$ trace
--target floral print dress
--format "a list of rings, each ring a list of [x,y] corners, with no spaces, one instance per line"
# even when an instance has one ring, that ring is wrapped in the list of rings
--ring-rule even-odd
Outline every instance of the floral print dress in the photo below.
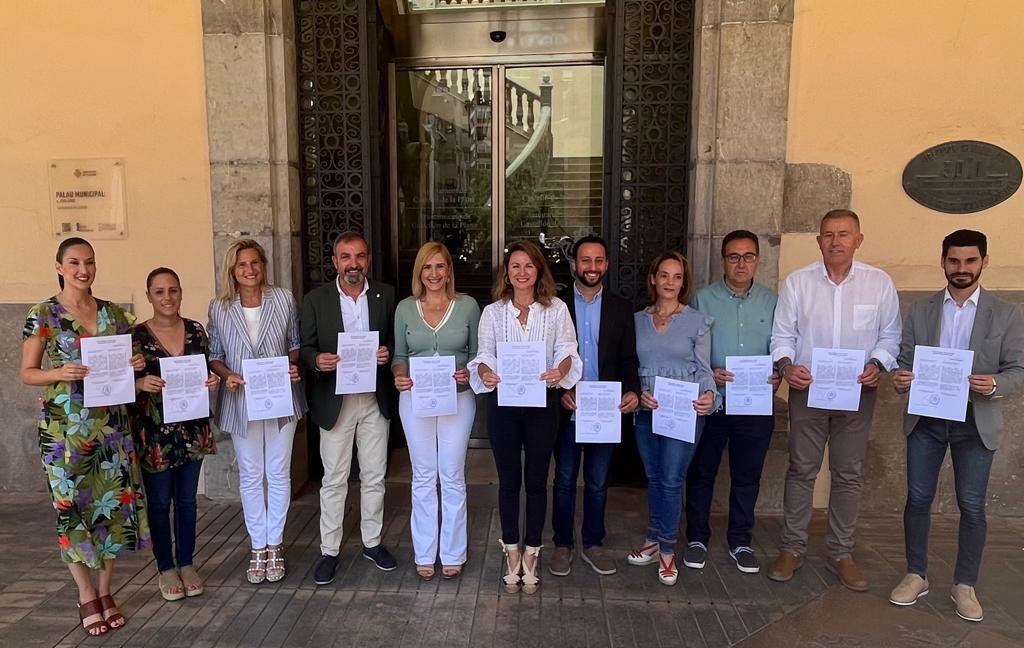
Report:
[[[46,387],[39,422],[39,439],[43,467],[51,490],[53,505],[57,512],[57,530],[62,559],[68,563],[82,563],[93,569],[104,568],[104,560],[116,558],[123,549],[136,550],[149,546],[150,538],[139,464],[129,427],[127,408],[123,406],[85,408],[82,381],[61,381]],[[52,367],[81,362],[80,339],[91,334],[53,297],[29,310],[22,337],[39,336],[45,345],[44,351]],[[115,304],[97,299],[97,335],[128,334],[134,317]]]
[[[160,472],[181,466],[188,462],[216,452],[216,444],[211,430],[209,418],[167,424],[163,424],[163,407],[161,393],[140,392],[135,406],[131,408],[133,414],[132,429],[139,442],[142,468],[148,473]],[[132,330],[134,353],[142,353],[146,364],[144,375],[160,375],[160,358],[172,357],[145,323],[136,325]],[[184,350],[182,355],[208,355],[209,343],[206,332],[200,323],[184,318]]]

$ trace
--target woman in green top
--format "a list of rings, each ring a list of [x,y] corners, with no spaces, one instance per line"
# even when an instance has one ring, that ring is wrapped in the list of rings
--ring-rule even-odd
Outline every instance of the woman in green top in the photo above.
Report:
[[[411,526],[417,572],[425,581],[432,578],[439,549],[443,578],[458,578],[466,559],[467,541],[467,511],[464,469],[466,452],[476,410],[475,394],[469,387],[469,375],[465,365],[476,355],[480,308],[472,297],[455,293],[451,256],[442,243],[428,241],[418,252],[413,267],[412,296],[398,303],[395,316],[395,350],[392,365],[396,388],[400,391],[399,412],[407,439],[413,471]],[[409,372],[409,357],[455,356],[456,370],[452,377],[457,384],[457,412],[451,415],[419,417],[413,410],[411,389],[415,386]],[[441,484],[441,510],[440,539],[438,532],[437,480]]]
[[[206,365],[209,347],[207,334],[201,323],[180,317],[182,293],[179,277],[172,269],[159,267],[148,274],[146,296],[153,308],[153,318],[135,325],[132,332],[134,350],[145,358],[145,368],[136,381],[138,395],[136,406],[132,408],[132,428],[138,443],[148,504],[148,514],[158,572],[158,586],[164,600],[173,601],[202,594],[204,590],[203,582],[193,566],[197,512],[197,488],[203,456],[217,453],[208,413],[201,418],[171,423],[165,423],[162,393],[166,383],[162,376],[160,359],[201,354]],[[207,389],[219,385],[219,378],[208,371],[194,380],[204,379]],[[173,506],[174,555],[172,549],[171,502]]]

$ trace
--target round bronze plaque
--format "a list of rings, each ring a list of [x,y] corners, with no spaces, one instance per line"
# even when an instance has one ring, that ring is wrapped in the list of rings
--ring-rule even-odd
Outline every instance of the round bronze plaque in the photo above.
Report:
[[[931,209],[947,213],[973,213],[993,207],[1012,196],[1022,183],[1022,164],[1014,155],[995,145],[979,141],[961,140],[943,143],[928,149],[914,157],[905,168],[902,179],[904,190],[916,202]]]

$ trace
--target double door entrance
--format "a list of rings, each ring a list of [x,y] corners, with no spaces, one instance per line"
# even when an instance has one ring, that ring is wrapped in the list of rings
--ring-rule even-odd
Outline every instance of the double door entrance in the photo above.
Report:
[[[453,66],[392,66],[390,74],[392,264],[403,291],[408,292],[416,250],[427,240],[442,241],[453,256],[456,287],[486,305],[505,246],[514,240],[529,239],[541,246],[560,285],[571,283],[568,261],[573,240],[585,234],[603,232],[602,195],[604,128],[604,66],[591,64],[546,66],[497,64]]]

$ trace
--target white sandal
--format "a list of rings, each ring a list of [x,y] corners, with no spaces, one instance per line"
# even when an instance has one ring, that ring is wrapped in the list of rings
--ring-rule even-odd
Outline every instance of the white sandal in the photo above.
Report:
[[[522,557],[517,544],[506,544],[499,539],[499,543],[505,556],[506,569],[505,573],[502,577],[504,588],[507,593],[519,593],[522,582],[520,575],[522,568]],[[520,554],[514,566],[511,557],[509,553],[510,549],[515,551]]]
[[[277,582],[283,579],[285,575],[285,565],[282,545],[268,546],[267,551],[267,557],[266,580],[269,582]]]
[[[246,572],[246,576],[249,583],[254,584],[260,584],[266,580],[267,572],[266,568],[267,564],[267,548],[257,550],[252,549],[249,566]]]
[[[527,594],[533,594],[538,590],[540,582],[539,572],[540,564],[540,552],[543,545],[534,547],[525,546],[525,556],[531,556],[534,558],[532,566],[528,567],[525,558],[521,561],[523,574],[522,577],[522,591]]]

